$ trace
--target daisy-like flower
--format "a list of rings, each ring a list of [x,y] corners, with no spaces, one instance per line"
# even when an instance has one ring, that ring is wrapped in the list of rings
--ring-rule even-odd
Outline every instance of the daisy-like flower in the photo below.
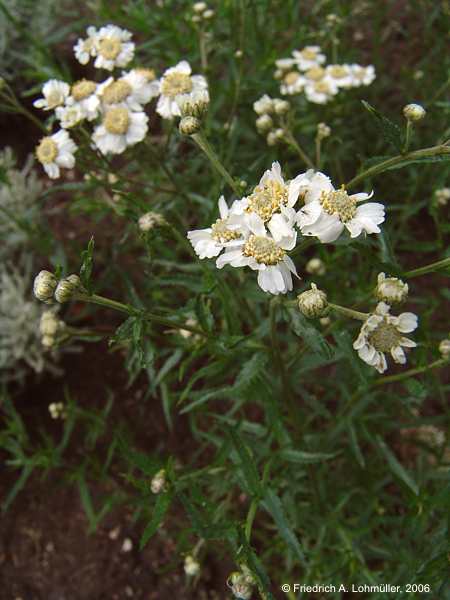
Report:
[[[76,59],[81,63],[79,64],[85,65],[89,62],[90,58],[96,55],[95,44],[97,33],[96,27],[90,26],[87,29],[87,38],[85,39],[79,38],[76,44],[73,49],[75,54]]]
[[[323,64],[326,60],[325,54],[321,53],[321,48],[318,46],[307,46],[300,51],[296,50],[292,52],[296,64],[299,70],[306,71],[318,65]]]
[[[291,237],[284,238],[282,242],[277,242],[266,230],[263,219],[257,214],[251,212],[245,219],[248,232],[244,238],[236,241],[234,246],[226,249],[224,253],[217,258],[216,265],[219,270],[228,264],[234,267],[241,267],[248,266],[253,270],[258,270],[258,283],[262,290],[276,295],[281,294],[293,290],[292,274],[297,275],[295,265],[286,252],[294,248],[296,241],[296,234]]]
[[[36,156],[39,161],[50,178],[55,179],[60,176],[60,168],[70,169],[74,167],[75,163],[74,151],[78,148],[65,130],[61,130],[52,135],[42,138],[36,149]]]
[[[100,100],[97,95],[98,84],[95,82],[90,80],[82,79],[71,86],[70,94],[66,101],[66,105],[72,107],[79,107],[83,113],[84,117],[89,121],[94,120],[98,116],[100,108]]]
[[[337,94],[339,89],[334,80],[328,77],[325,77],[317,81],[313,81],[305,84],[304,92],[307,99],[309,101],[316,104],[325,104],[331,100],[331,98]]]
[[[297,222],[304,236],[317,236],[322,243],[334,242],[341,234],[345,228],[349,231],[352,238],[359,236],[364,231],[369,234],[381,232],[379,226],[385,219],[384,205],[377,203],[368,203],[358,206],[359,202],[369,199],[374,194],[360,193],[349,195],[344,188],[336,190],[327,176],[320,172],[308,171],[305,176],[309,180],[303,197],[305,204],[297,214]],[[306,179],[303,179],[301,184],[305,184]]]
[[[274,161],[270,170],[265,171],[259,182],[250,195],[234,203],[233,209],[236,214],[249,214],[253,213],[259,216],[262,222],[266,224],[271,234],[277,243],[289,244],[289,240],[296,238],[296,234],[293,228],[296,218],[296,212],[294,207],[299,197],[300,191],[305,182],[306,175],[302,174],[287,183],[282,176],[280,164]]]
[[[219,255],[222,250],[242,238],[242,225],[243,218],[233,214],[233,207],[237,201],[229,208],[223,196],[220,196],[218,203],[220,217],[210,227],[205,229],[188,231],[187,236],[200,259],[211,258]]]
[[[33,102],[33,105],[37,108],[41,108],[46,111],[55,109],[57,107],[63,105],[70,92],[70,87],[67,83],[53,79],[51,79],[44,84],[42,91],[44,97]]]
[[[114,80],[112,77],[108,79],[98,87],[98,95],[105,107],[120,104],[126,105],[130,110],[141,111],[144,105],[159,94],[159,85],[157,81],[150,81],[149,76],[139,70],[132,70],[128,73],[124,73],[120,79]]]
[[[387,368],[386,354],[390,353],[395,363],[406,364],[406,358],[403,347],[411,348],[416,347],[416,343],[403,335],[414,331],[418,324],[418,319],[415,314],[408,312],[402,313],[398,317],[390,315],[390,306],[384,302],[380,302],[374,311],[363,324],[358,337],[352,346],[357,351],[360,358],[382,374]]]
[[[280,93],[283,95],[294,95],[299,93],[303,91],[305,84],[304,78],[300,72],[295,70],[292,70],[284,74],[283,74],[280,86]]]
[[[61,106],[57,107],[55,111],[56,116],[59,121],[62,128],[68,129],[73,127],[79,123],[84,120],[85,116],[84,112],[79,104],[69,105]]]
[[[132,112],[124,105],[118,105],[107,109],[104,115],[102,123],[95,129],[92,137],[94,144],[98,147],[102,154],[112,153],[113,154],[120,154],[129,146],[133,145],[143,140],[148,130],[148,116],[143,112]]]
[[[180,61],[177,65],[166,70],[159,82],[160,90],[160,97],[157,104],[156,110],[163,118],[170,119],[182,115],[177,101],[177,97],[183,94],[193,93],[208,89],[208,85],[206,79],[201,75],[191,75],[191,67],[187,61]]]
[[[352,73],[353,83],[353,87],[366,86],[370,85],[375,79],[376,75],[374,66],[370,65],[366,67],[357,64],[349,65]]]
[[[325,77],[332,80],[338,88],[351,88],[354,84],[354,76],[353,71],[350,65],[342,64],[332,64],[326,66],[325,71]]]
[[[111,71],[116,67],[124,67],[133,59],[135,50],[135,44],[130,41],[132,35],[129,31],[120,28],[114,25],[108,25],[99,29],[94,38],[94,47],[93,51],[96,58],[94,64],[95,68],[102,68]]]

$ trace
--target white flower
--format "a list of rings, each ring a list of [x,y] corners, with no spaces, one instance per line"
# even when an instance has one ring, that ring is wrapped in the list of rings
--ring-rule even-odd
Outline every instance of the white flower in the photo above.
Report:
[[[74,48],[75,56],[79,62],[83,65],[85,65],[89,62],[90,58],[96,55],[95,44],[97,33],[96,27],[91,26],[87,28],[87,39],[83,39],[79,38]]]
[[[356,64],[351,64],[350,66],[352,73],[353,83],[353,87],[366,86],[370,85],[375,79],[376,75],[374,66],[370,65],[366,67]]]
[[[255,112],[259,115],[269,114],[274,111],[274,100],[266,94],[252,104]]]
[[[138,221],[138,225],[140,230],[144,232],[147,232],[157,227],[161,227],[168,224],[165,218],[159,213],[150,211],[140,216]]]
[[[389,304],[400,303],[406,300],[408,293],[408,284],[397,278],[393,277],[386,277],[384,272],[378,274],[377,285],[375,291],[375,295],[380,301],[384,301]]]
[[[299,197],[302,186],[305,185],[305,180],[309,183],[305,174],[301,174],[289,182],[285,182],[281,172],[281,168],[279,162],[274,162],[270,170],[266,170],[260,180],[259,184],[255,187],[250,195],[234,203],[234,210],[235,214],[256,213],[266,225],[276,242],[289,245],[289,240],[296,239],[296,233],[293,228],[296,217],[294,207]]]
[[[275,61],[275,64],[279,73],[282,74],[290,70],[296,66],[296,60],[293,58],[282,58]]]
[[[286,73],[282,76],[282,81],[280,87],[280,93],[283,95],[292,95],[297,94],[303,91],[305,83],[304,78],[299,71],[293,70]]]
[[[137,70],[132,70],[126,73],[119,79],[115,80],[111,77],[101,84],[98,88],[98,95],[105,108],[119,104],[127,106],[130,110],[137,111],[142,111],[144,105],[159,94],[159,85],[157,81],[150,81],[143,71]]]
[[[220,269],[229,264],[233,267],[241,267],[248,266],[253,270],[258,270],[258,285],[265,291],[274,294],[284,293],[293,290],[292,273],[297,276],[295,265],[285,252],[288,250],[292,250],[296,243],[296,236],[284,238],[281,242],[277,242],[265,229],[264,222],[258,214],[251,213],[245,217],[249,232],[243,240],[236,240],[236,246],[227,249],[216,261],[216,266]]]
[[[158,494],[167,490],[167,484],[166,473],[165,469],[162,469],[156,473],[153,477],[150,483],[150,487],[153,494]]]
[[[54,179],[60,177],[60,168],[72,169],[75,164],[74,152],[78,149],[76,145],[65,130],[61,130],[52,135],[42,138],[36,149],[36,156],[39,161],[50,178]]]
[[[311,102],[317,104],[325,104],[331,100],[338,92],[339,89],[335,80],[328,77],[325,77],[316,81],[311,81],[305,84],[304,89],[306,99]]]
[[[225,248],[231,245],[242,238],[242,224],[243,218],[232,214],[233,206],[237,203],[235,202],[230,210],[223,196],[220,196],[218,203],[220,216],[212,226],[205,229],[188,231],[187,236],[200,259],[216,257]]]
[[[326,60],[325,55],[321,53],[321,48],[318,46],[305,46],[301,51],[295,50],[291,53],[294,56],[295,62],[299,70],[306,71],[317,65],[323,64]]]
[[[200,565],[198,561],[192,556],[188,554],[185,558],[184,565],[184,570],[187,576],[188,576],[192,577],[197,575],[200,571]]]
[[[70,92],[70,87],[67,83],[53,79],[51,79],[44,84],[42,91],[44,98],[40,98],[32,103],[37,108],[41,108],[44,110],[51,110],[59,106],[63,105]]]
[[[435,198],[438,205],[442,206],[446,206],[450,197],[450,188],[446,187],[445,188],[437,189],[435,192]]]
[[[96,82],[89,80],[83,79],[73,84],[70,91],[70,94],[66,100],[66,106],[75,107],[79,107],[83,113],[85,118],[90,121],[94,120],[98,116],[100,108],[100,100],[97,95],[98,84]]]
[[[302,186],[307,180],[304,197],[305,205],[297,214],[297,222],[304,236],[317,236],[322,243],[334,242],[341,234],[345,228],[349,231],[352,238],[359,236],[364,231],[369,234],[381,232],[378,226],[385,220],[384,206],[379,203],[368,203],[358,206],[358,203],[370,198],[373,194],[361,193],[349,195],[344,188],[336,190],[327,176],[320,172],[309,171],[302,181]]]
[[[157,104],[156,110],[163,118],[170,119],[176,116],[181,116],[180,108],[177,101],[177,97],[183,94],[194,92],[198,92],[209,89],[206,79],[201,75],[191,75],[191,67],[187,61],[180,61],[177,65],[166,70],[159,82],[160,90],[160,97]]]
[[[335,84],[339,88],[350,88],[354,83],[354,78],[353,71],[350,65],[342,64],[331,64],[326,66],[325,71],[325,77],[331,79]]]
[[[60,106],[56,108],[55,112],[56,116],[59,121],[62,128],[68,129],[73,127],[79,123],[84,120],[85,116],[84,112],[79,104],[74,104],[72,105]]]
[[[143,140],[148,130],[148,116],[143,112],[132,112],[125,106],[121,105],[111,107],[106,111],[101,125],[97,126],[92,137],[94,143],[99,149],[104,154],[110,153],[117,154],[124,152],[127,147],[135,144]]]
[[[412,332],[417,328],[418,318],[414,313],[404,312],[397,317],[389,315],[390,306],[381,301],[377,306],[374,313],[369,316],[362,326],[358,337],[352,347],[358,351],[359,357],[382,374],[387,368],[386,353],[390,353],[395,363],[406,364],[406,358],[403,347],[411,348],[417,346],[415,342],[403,336],[403,334]]]
[[[93,51],[96,57],[94,64],[95,68],[102,68],[111,71],[116,67],[124,67],[134,58],[135,44],[130,41],[132,34],[128,31],[120,28],[114,25],[107,25],[99,30],[96,34],[94,40],[94,47]]]

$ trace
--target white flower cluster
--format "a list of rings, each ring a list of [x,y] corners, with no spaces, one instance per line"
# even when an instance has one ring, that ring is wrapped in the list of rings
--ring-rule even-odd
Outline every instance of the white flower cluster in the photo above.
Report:
[[[61,129],[57,132],[42,139],[36,149],[36,156],[50,178],[59,178],[61,168],[72,169],[75,164],[74,154],[78,147],[66,131],[85,121],[97,121],[92,136],[93,147],[98,149],[102,154],[122,154],[128,147],[144,140],[148,130],[148,117],[144,111],[146,105],[154,98],[159,97],[156,110],[163,118],[170,119],[181,114],[178,101],[186,102],[186,96],[194,96],[200,92],[209,99],[206,79],[200,75],[191,75],[191,66],[185,61],[181,61],[174,67],[167,69],[159,81],[151,68],[135,68],[121,73],[118,77],[110,77],[100,83],[85,78],[72,84],[53,79],[46,82],[42,90],[43,97],[34,102],[34,106],[45,111],[54,110]],[[131,33],[113,25],[108,25],[97,30],[88,26],[86,39],[79,39],[74,48],[75,55],[81,64],[87,64],[91,57],[95,58],[94,67],[110,71],[126,66],[134,57],[135,46],[131,40]]]
[[[349,195],[344,188],[336,190],[327,176],[319,172],[309,171],[300,174],[290,181],[284,181],[280,165],[276,162],[263,175],[259,183],[249,195],[237,200],[229,208],[223,196],[219,200],[219,218],[207,229],[188,231],[187,236],[200,259],[217,257],[216,265],[219,269],[228,264],[234,267],[247,267],[258,272],[258,284],[264,291],[274,294],[286,293],[293,289],[292,275],[297,276],[296,267],[287,253],[295,248],[298,234],[295,226],[299,227],[301,233],[306,236],[315,236],[322,242],[334,242],[346,228],[353,238],[363,233],[379,233],[378,225],[384,221],[384,205],[376,203],[357,204],[373,196],[366,193]],[[297,211],[296,205],[300,197],[304,203]]]
[[[292,57],[276,60],[275,78],[280,80],[280,91],[282,95],[295,95],[303,92],[310,103],[324,104],[331,100],[340,90],[370,85],[375,79],[375,68],[371,65],[365,67],[358,64],[326,64],[326,57],[319,46],[307,46],[300,50],[293,50]]]
[[[283,116],[288,113],[291,107],[288,101],[278,98],[272,98],[266,94],[254,103],[253,107],[258,116],[256,120],[256,127],[259,133],[267,135],[266,140],[268,145],[273,146],[284,138],[283,120]]]
[[[202,25],[209,22],[214,16],[215,12],[213,9],[209,8],[206,2],[195,2],[192,7],[193,13],[190,20],[194,23]]]

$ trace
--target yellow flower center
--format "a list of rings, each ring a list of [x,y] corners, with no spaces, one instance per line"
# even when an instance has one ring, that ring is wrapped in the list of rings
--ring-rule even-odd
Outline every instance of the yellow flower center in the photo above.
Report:
[[[391,324],[383,320],[374,331],[369,335],[368,340],[371,345],[379,352],[389,352],[394,347],[398,345],[401,335],[393,324]]]
[[[118,80],[110,83],[103,91],[102,97],[105,104],[116,104],[121,102],[125,100],[132,92],[132,88],[126,81],[122,80]]]
[[[321,67],[317,66],[310,69],[305,73],[306,78],[313,81],[319,81],[323,78],[325,74],[325,70]]]
[[[191,91],[193,86],[192,81],[190,75],[184,73],[178,72],[172,72],[165,76],[164,77],[162,82],[161,91],[162,95],[168,96],[169,98],[173,98],[180,94],[187,93]]]
[[[246,242],[243,248],[243,255],[249,257],[253,257],[259,264],[272,265],[278,264],[285,256],[285,251],[277,246],[272,239],[262,236],[257,236],[252,234]]]
[[[156,75],[154,70],[153,69],[141,68],[136,68],[135,71],[136,73],[145,77],[145,78],[148,82],[153,81],[156,79]]]
[[[333,78],[338,79],[339,79],[343,78],[347,76],[348,72],[346,68],[340,65],[334,65],[336,66],[332,66],[329,70],[329,72]]]
[[[284,78],[284,81],[286,85],[292,85],[299,79],[300,75],[298,72],[292,71],[288,73],[287,73]]]
[[[305,48],[300,53],[302,58],[303,58],[306,60],[315,60],[317,56],[317,52],[314,50],[309,49]]]
[[[120,52],[122,47],[121,40],[116,37],[106,37],[101,40],[98,47],[99,52],[102,57],[108,60],[114,60],[118,56]]]
[[[94,93],[97,87],[95,82],[88,80],[84,79],[77,82],[72,86],[71,93],[72,97],[77,101],[81,101],[81,100],[85,99]]]
[[[56,143],[50,136],[42,138],[36,150],[36,155],[38,160],[43,164],[53,163],[58,154],[58,148]]]
[[[281,206],[287,204],[288,196],[288,191],[287,186],[280,182],[275,180],[268,180],[262,185],[256,186],[251,194],[248,198],[248,205],[245,212],[256,212],[264,221],[268,221],[274,213],[279,211]]]
[[[319,93],[328,94],[330,93],[330,88],[329,84],[325,81],[319,81],[315,83],[314,88],[315,92]]]
[[[222,243],[237,239],[241,236],[237,231],[235,231],[228,229],[227,224],[227,219],[222,219],[218,218],[212,226],[212,232],[211,237],[218,242]]]
[[[103,124],[108,132],[117,135],[121,135],[126,133],[129,127],[130,120],[129,113],[127,109],[123,107],[116,107],[108,110],[105,116]]]
[[[331,215],[338,215],[339,219],[344,223],[352,219],[356,213],[357,201],[353,198],[350,197],[344,189],[337,190],[327,193],[323,192],[320,201],[324,211]]]

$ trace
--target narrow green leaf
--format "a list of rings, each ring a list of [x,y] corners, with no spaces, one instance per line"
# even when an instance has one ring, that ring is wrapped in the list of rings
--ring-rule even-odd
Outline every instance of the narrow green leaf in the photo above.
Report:
[[[376,440],[378,445],[386,460],[393,474],[405,484],[415,495],[419,495],[419,489],[416,483],[395,456],[385,443],[380,436],[376,436]]]
[[[81,253],[82,263],[80,269],[80,278],[83,286],[87,289],[89,293],[92,293],[91,275],[92,273],[93,263],[94,239],[95,238],[91,237],[86,250]]]
[[[312,452],[300,451],[291,449],[287,449],[281,451],[279,455],[283,460],[294,463],[301,464],[309,464],[318,463],[335,458],[340,452],[332,453],[328,453]]]
[[[295,334],[302,338],[310,350],[325,359],[330,359],[334,354],[334,350],[328,343],[323,336],[320,331],[315,328],[308,319],[297,310],[291,310],[289,311],[291,318],[292,326]]]
[[[258,470],[252,458],[248,449],[239,435],[236,429],[230,428],[226,428],[231,439],[232,443],[240,458],[244,476],[251,493],[256,496],[260,496],[263,491],[259,476]]]
[[[170,507],[172,500],[172,494],[170,491],[158,495],[151,519],[145,528],[140,539],[139,547],[141,551],[156,532],[163,520]]]

